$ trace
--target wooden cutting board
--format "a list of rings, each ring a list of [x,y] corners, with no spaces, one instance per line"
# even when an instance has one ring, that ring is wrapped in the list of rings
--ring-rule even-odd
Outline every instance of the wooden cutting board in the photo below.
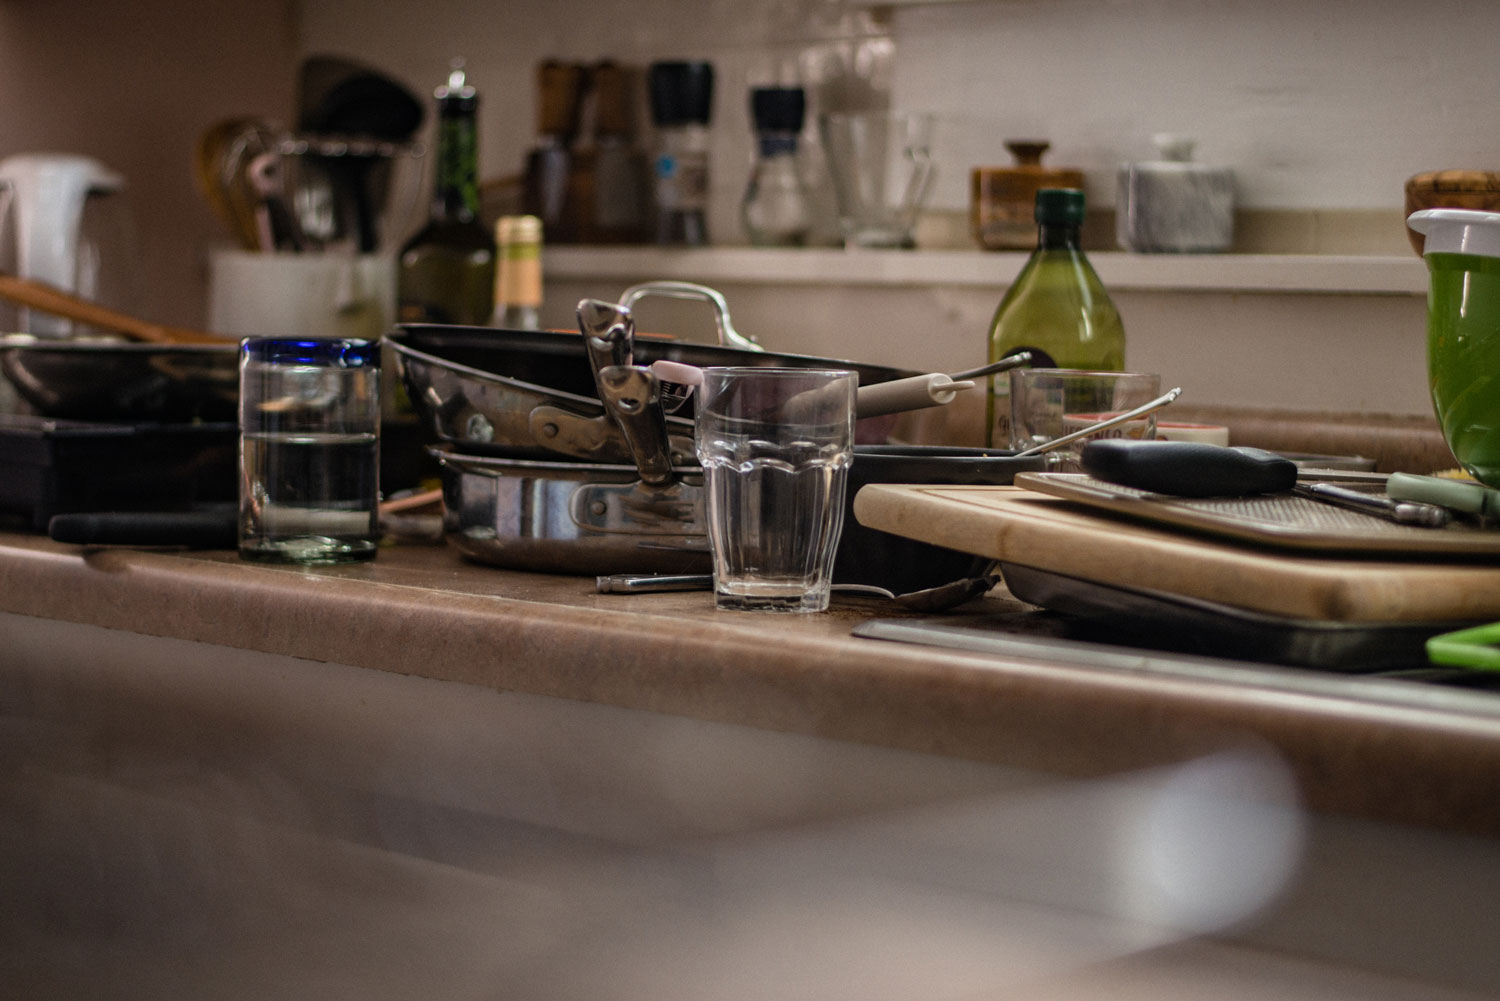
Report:
[[[1335,558],[1279,552],[1195,536],[1102,514],[1067,501],[1011,486],[869,485],[859,491],[853,511],[861,525],[966,552],[1121,587],[1187,595],[1274,615],[1345,622],[1441,622],[1500,619],[1500,565]]]

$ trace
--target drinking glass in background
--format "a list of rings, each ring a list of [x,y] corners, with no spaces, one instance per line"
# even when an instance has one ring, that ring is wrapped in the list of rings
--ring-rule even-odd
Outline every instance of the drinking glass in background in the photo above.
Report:
[[[1011,448],[1021,450],[1031,448],[1133,409],[1157,398],[1160,392],[1159,374],[1057,369],[1021,369],[1010,372]],[[1075,457],[1089,439],[1106,437],[1150,439],[1156,437],[1156,413],[1152,413],[1103,430],[1075,443],[1070,450]],[[1061,461],[1068,463],[1067,455],[1061,455]]]
[[[880,248],[914,248],[916,221],[931,189],[933,170],[930,150],[934,120],[929,114],[884,112],[828,113],[819,117],[819,130],[837,202],[841,228],[847,245]]]
[[[377,542],[380,345],[376,339],[245,338],[240,347],[240,479],[239,551],[242,558],[259,561],[306,564],[339,563],[374,558]]]
[[[801,612],[821,612],[828,608],[833,560],[842,528],[847,477],[852,458],[856,374],[847,370],[748,368],[706,368],[697,404],[695,448],[704,473],[716,606],[725,609]]]

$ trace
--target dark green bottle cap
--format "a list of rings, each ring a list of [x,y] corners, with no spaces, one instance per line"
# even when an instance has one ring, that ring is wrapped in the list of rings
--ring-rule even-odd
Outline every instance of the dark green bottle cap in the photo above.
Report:
[[[1083,191],[1075,188],[1045,188],[1037,191],[1035,205],[1035,221],[1043,225],[1082,225],[1085,215],[1085,197]]]

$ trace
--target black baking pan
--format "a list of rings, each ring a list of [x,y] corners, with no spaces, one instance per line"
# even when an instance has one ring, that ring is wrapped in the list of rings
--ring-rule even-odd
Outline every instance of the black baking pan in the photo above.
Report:
[[[990,563],[989,559],[862,526],[853,515],[853,500],[860,488],[871,483],[943,485],[1009,485],[1017,473],[1047,470],[1054,460],[1046,454],[1018,458],[1008,450],[906,445],[858,445],[849,472],[845,519],[833,573],[839,583],[880,585],[898,593],[920,590],[963,578],[983,576]]]
[[[1300,619],[1274,616],[1192,597],[1145,589],[1128,589],[1002,561],[1000,566],[1007,589],[1019,600],[1076,618],[1082,626],[1114,643],[1127,643],[1161,651],[1229,658],[1349,673],[1393,672],[1422,667],[1428,663],[1424,644],[1429,637],[1472,623],[1369,624]]]
[[[58,420],[28,415],[0,414],[0,512],[23,520],[32,531],[46,531],[51,517],[66,512],[180,510],[202,502],[234,500],[237,492],[238,432],[235,423],[137,424]]]

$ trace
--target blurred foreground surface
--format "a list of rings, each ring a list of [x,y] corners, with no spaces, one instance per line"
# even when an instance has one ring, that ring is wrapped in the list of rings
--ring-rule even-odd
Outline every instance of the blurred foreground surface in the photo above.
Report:
[[[1278,758],[1252,745],[1170,766],[1083,781],[950,759],[0,614],[0,791],[0,979],[10,997],[154,999],[198,998],[697,999],[1111,998],[1354,999],[1482,997],[1496,984],[1488,910],[1465,912],[1462,897],[1496,885],[1500,848],[1490,841],[1318,819],[1303,813]]]

